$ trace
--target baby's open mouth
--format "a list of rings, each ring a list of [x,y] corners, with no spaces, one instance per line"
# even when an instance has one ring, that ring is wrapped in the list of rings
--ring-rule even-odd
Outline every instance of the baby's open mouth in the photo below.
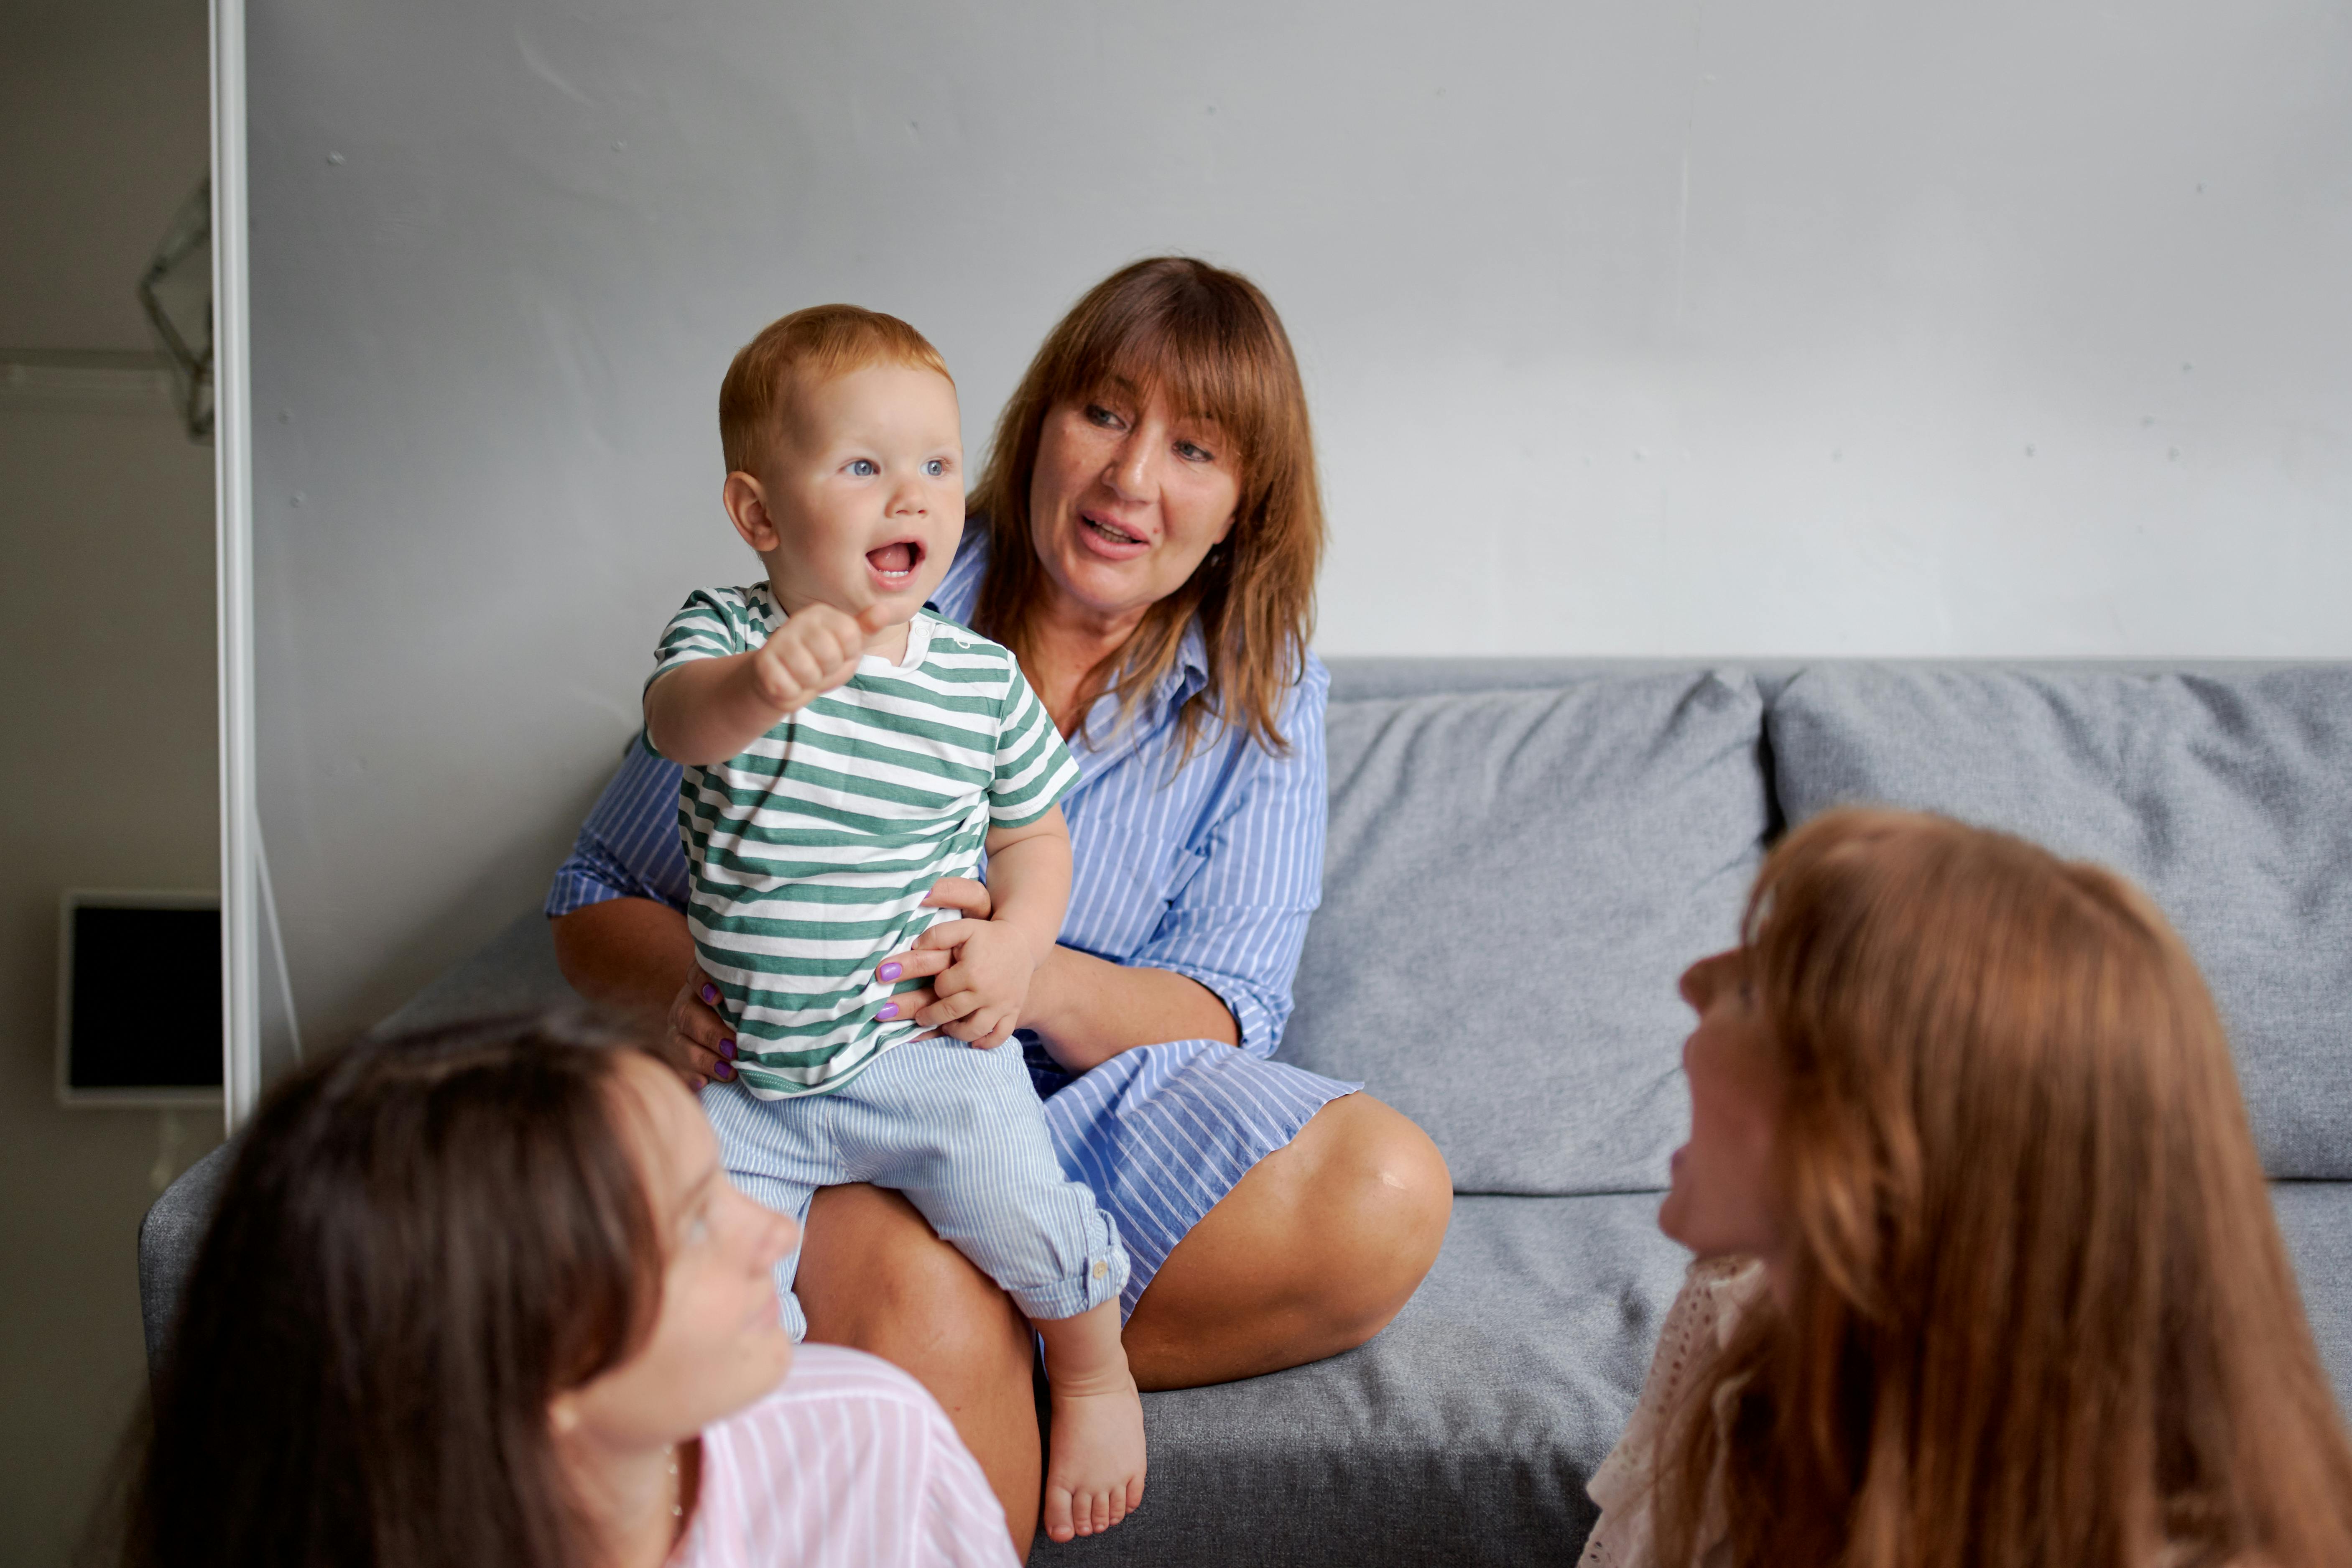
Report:
[[[887,576],[899,576],[911,573],[922,559],[923,550],[919,542],[912,541],[898,541],[866,552],[866,559],[876,571]]]

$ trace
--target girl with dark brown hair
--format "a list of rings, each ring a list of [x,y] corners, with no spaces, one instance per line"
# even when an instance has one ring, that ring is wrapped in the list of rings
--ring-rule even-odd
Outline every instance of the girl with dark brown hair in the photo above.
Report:
[[[247,1133],[190,1279],[156,1392],[156,1415],[128,1519],[126,1568],[753,1568],[753,1564],[1013,1563],[1003,1512],[935,1402],[901,1372],[851,1350],[794,1347],[782,1327],[771,1269],[793,1239],[793,1223],[740,1195],[719,1167],[714,1135],[671,1071],[646,1053],[562,1024],[501,1021],[354,1047],[278,1089]]]
[[[1451,1179],[1433,1142],[1405,1118],[1349,1085],[1274,1061],[1307,921],[1319,900],[1327,800],[1323,731],[1328,676],[1308,647],[1324,531],[1304,384],[1280,317],[1248,279],[1172,256],[1127,266],[1089,290],[1052,331],[1003,411],[959,551],[932,605],[1012,648],[1078,762],[1081,779],[1065,800],[1076,874],[1060,938],[1031,979],[1018,1035],[1066,1170],[1090,1186],[1129,1255],[1123,1344],[1144,1389],[1196,1386],[1294,1366],[1361,1344],[1391,1319],[1433,1265],[1451,1210]],[[811,1339],[859,1346],[908,1368],[938,1395],[987,1468],[1024,1546],[1036,1517],[1041,1458],[1027,1327],[1011,1301],[894,1193],[852,1184],[817,1193],[796,1281]],[[597,805],[549,897],[558,957],[575,989],[667,1028],[668,1059],[725,1115],[733,1051],[688,938],[686,867],[675,822],[679,770],[638,746]],[[932,979],[950,954],[920,944],[877,965],[877,980]],[[929,900],[984,920],[993,906],[980,882],[944,879]],[[927,987],[898,997],[922,1023],[967,1037]]]
[[[1603,1511],[1582,1560],[1592,1566],[1818,1563],[1854,1568],[2316,1568],[2352,1562],[2352,1449],[2325,1380],[2273,1215],[2222,1028],[2194,963],[2158,910],[2120,878],[2004,836],[1925,816],[1849,810],[1815,818],[1773,850],[1750,897],[1740,948],[1694,964],[1681,987],[1701,1019],[1685,1049],[1694,1118],[1659,1224],[1697,1255],[1628,1430],[1590,1486]]]

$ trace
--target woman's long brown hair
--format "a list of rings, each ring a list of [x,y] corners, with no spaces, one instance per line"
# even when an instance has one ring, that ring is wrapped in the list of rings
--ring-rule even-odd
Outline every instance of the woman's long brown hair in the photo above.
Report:
[[[623,1361],[649,1329],[659,1302],[661,1247],[635,1165],[615,1124],[615,1050],[594,1034],[558,1024],[508,1020],[353,1047],[280,1087],[250,1127],[193,1271],[155,1394],[154,1428],[132,1492],[123,1560],[133,1568],[432,1568],[464,1563],[513,1568],[583,1568],[595,1557],[551,1443],[549,1401]]]
[[[968,514],[984,520],[992,556],[974,614],[974,627],[1029,662],[1032,619],[1049,584],[1030,538],[1030,497],[1045,420],[1054,408],[1123,384],[1138,396],[1163,395],[1173,412],[1212,420],[1234,450],[1240,483],[1235,521],[1228,536],[1180,589],[1150,608],[1124,648],[1089,687],[1118,692],[1122,722],[1178,658],[1187,627],[1197,618],[1205,642],[1209,680],[1180,710],[1182,754],[1189,757],[1213,718],[1280,753],[1288,746],[1276,723],[1286,699],[1303,671],[1326,533],[1305,395],[1291,345],[1275,309],[1247,279],[1192,258],[1169,257],[1132,263],[1092,289],[1048,335],[999,418],[986,470],[968,499]]]
[[[2191,957],[2155,906],[2118,877],[2010,837],[1923,816],[1849,810],[1816,818],[1769,856],[1748,907],[1744,953],[1788,1086],[1775,1156],[1789,1252],[1779,1301],[1762,1304],[1662,1436],[1654,1512],[1662,1563],[1690,1563],[1705,1542],[1710,1476],[1719,1476],[1727,1541],[1737,1563],[1819,1563],[1851,1568],[2127,1568],[2233,1563],[2302,1568],[2352,1563],[2352,1450],[2319,1363],[2274,1221],[2221,1022]]]

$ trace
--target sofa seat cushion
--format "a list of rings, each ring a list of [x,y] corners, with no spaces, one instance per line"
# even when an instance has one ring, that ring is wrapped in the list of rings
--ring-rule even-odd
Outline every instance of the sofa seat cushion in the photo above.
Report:
[[[1744,672],[1685,669],[1593,676],[1554,688],[1332,701],[1328,722],[1330,813],[1322,905],[1308,930],[1280,1059],[1364,1085],[1427,1131],[1449,1162],[1458,1192],[1559,1194],[1657,1188],[1686,1121],[1678,1049],[1692,1020],[1675,986],[1685,965],[1730,942],[1768,820],[1760,754],[1762,700]]]
[[[2297,1278],[2306,1314],[2341,1412],[2352,1419],[2352,1183],[2288,1181],[2271,1184],[2272,1203]]]
[[[1246,1563],[1272,1565],[1572,1562],[1594,1515],[1582,1487],[1618,1437],[1641,1386],[1659,1324],[1680,1283],[1687,1256],[1655,1230],[1656,1194],[1571,1197],[1462,1197],[1432,1275],[1391,1326],[1362,1348],[1321,1363],[1235,1384],[1145,1395],[1151,1481],[1144,1509],[1108,1536],[1059,1547],[1040,1542],[1033,1562],[1156,1564]],[[2352,1183],[2275,1183],[2272,1196],[2338,1405],[2352,1410]],[[194,1165],[157,1203],[142,1235],[141,1275],[152,1352],[157,1350],[226,1173],[226,1148]]]
[[[1582,1488],[1620,1435],[1644,1378],[1658,1327],[1680,1284],[1689,1256],[1655,1231],[1656,1194],[1561,1198],[1461,1197],[1439,1262],[1419,1292],[1384,1333],[1349,1355],[1240,1384],[1145,1395],[1150,1472],[1145,1508],[1104,1538],[1034,1549],[1032,1563],[1171,1564],[1220,1563],[1357,1568],[1392,1563],[1508,1564],[1574,1562],[1595,1513]],[[2352,1410],[2352,1183],[2276,1183],[2273,1201],[2340,1407]]]
[[[1655,1229],[1656,1193],[1582,1197],[1464,1197],[1431,1276],[1387,1329],[1362,1348],[1320,1363],[1234,1384],[1144,1395],[1150,1480],[1144,1508],[1108,1536],[1055,1546],[1040,1539],[1033,1563],[1334,1564],[1446,1563],[1466,1564],[1573,1561],[1595,1514],[1583,1486],[1620,1435],[1644,1377],[1655,1336],[1688,1258]],[[154,1361],[232,1157],[226,1147],[190,1169],[158,1202],[142,1236],[141,1272]]]
[[[1616,1440],[1638,1394],[1658,1327],[1681,1281],[1688,1256],[1655,1229],[1656,1193],[1576,1197],[1461,1197],[1439,1259],[1423,1287],[1385,1331],[1354,1352],[1241,1383],[1145,1395],[1150,1483],[1143,1509],[1105,1537],[1035,1549],[1033,1563],[1335,1565],[1573,1562],[1595,1514],[1583,1485]]]
[[[1791,824],[1841,803],[1880,803],[1933,810],[2028,837],[2063,855],[2110,865],[2147,889],[2176,924],[2201,965],[2231,1031],[2241,1080],[2267,1170],[2274,1178],[2352,1179],[2352,666],[2142,675],[2106,670],[1859,665],[1818,667],[1795,676],[1775,698],[1768,720],[1780,799]]]

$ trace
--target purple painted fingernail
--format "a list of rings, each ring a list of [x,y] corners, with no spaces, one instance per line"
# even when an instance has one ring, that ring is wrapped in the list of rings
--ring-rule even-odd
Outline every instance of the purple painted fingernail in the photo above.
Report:
[[[714,986],[706,984],[700,987],[699,994],[700,998],[705,1004],[715,1004],[719,996]]]
[[[877,1017],[885,1020],[896,1018],[899,1010],[896,1002],[884,1005],[877,1012]]]
[[[715,1076],[721,1080],[730,1080],[734,1078],[736,1069],[730,1062],[721,1061],[715,1067]]]
[[[894,981],[899,978],[902,973],[902,965],[894,962],[883,963],[877,971],[877,977],[883,981]]]
[[[736,1040],[730,1038],[725,1038],[719,1043],[719,1051],[723,1058],[732,1061],[737,1055]]]

